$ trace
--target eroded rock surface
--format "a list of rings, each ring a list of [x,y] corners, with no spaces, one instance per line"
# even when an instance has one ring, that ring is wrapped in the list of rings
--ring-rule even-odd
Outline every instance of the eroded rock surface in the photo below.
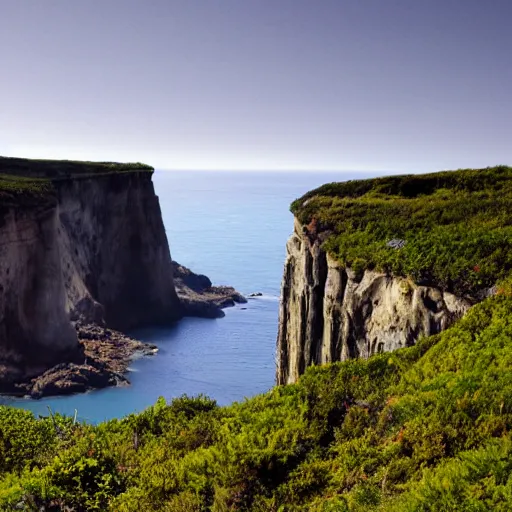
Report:
[[[130,329],[146,325],[169,324],[183,316],[174,288],[171,258],[158,200],[154,190],[150,172],[111,175],[97,178],[70,180],[58,183],[60,232],[58,237],[67,298],[67,308],[72,317],[85,322],[98,322],[102,316],[109,327],[121,330]]]
[[[10,207],[0,219],[0,367],[18,363],[43,366],[57,362],[69,360],[78,349],[78,342],[76,334],[70,322],[66,309],[66,288],[61,266],[61,257],[58,238],[59,221],[57,204],[55,204],[42,209],[35,207],[19,209]]]
[[[370,271],[357,275],[350,269],[344,269],[321,248],[321,238],[308,236],[296,220],[294,233],[287,242],[287,253],[282,284],[277,345],[277,383],[282,384],[295,382],[308,366],[359,357],[367,357],[377,352],[390,351],[414,344],[420,337],[438,333],[463,315],[471,305],[470,301],[433,287],[419,286],[407,279]]]

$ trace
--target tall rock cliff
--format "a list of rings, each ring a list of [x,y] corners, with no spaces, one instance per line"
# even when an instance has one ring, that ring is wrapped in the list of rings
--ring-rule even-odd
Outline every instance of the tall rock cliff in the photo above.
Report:
[[[106,175],[101,177],[60,181],[55,184],[58,195],[60,232],[59,241],[67,299],[67,307],[72,317],[97,322],[104,318],[107,325],[115,329],[123,330],[144,325],[170,323],[181,316],[181,309],[174,289],[171,257],[157,197],[154,190],[150,171]]]
[[[322,237],[309,237],[306,228],[296,219],[293,233],[286,246],[287,253],[282,283],[277,346],[277,384],[294,383],[307,367],[357,357],[368,357],[376,352],[390,351],[414,344],[420,336],[426,336],[440,332],[464,314],[471,305],[469,301],[434,287],[416,285],[408,279],[368,270],[357,274],[349,268],[344,268],[322,249]]]
[[[463,315],[472,304],[497,291],[512,269],[512,167],[497,166],[480,169],[465,169],[418,175],[404,175],[326,184],[305,194],[292,203],[291,210],[295,218],[294,233],[288,242],[282,290],[277,348],[277,383],[295,382],[307,366],[358,357],[365,358],[377,352],[394,350],[414,343],[421,337],[439,332]]]
[[[56,361],[67,359],[74,355],[78,345],[76,333],[70,323],[66,310],[66,292],[61,264],[58,236],[59,223],[58,208],[54,202],[40,207],[26,205],[20,210],[14,205],[2,211],[0,222],[0,379],[7,369],[2,370],[2,363],[17,366],[21,363],[43,368]]]
[[[0,380],[7,384],[11,381],[35,374],[58,362],[83,359],[72,319],[103,324],[116,329],[127,329],[145,325],[171,323],[182,316],[182,308],[174,289],[172,263],[159,205],[151,180],[152,169],[142,165],[91,164],[87,163],[34,161],[20,159],[0,158]]]

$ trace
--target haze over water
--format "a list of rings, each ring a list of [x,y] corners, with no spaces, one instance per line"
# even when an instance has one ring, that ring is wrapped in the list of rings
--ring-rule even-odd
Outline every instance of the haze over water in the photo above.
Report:
[[[364,177],[360,174],[340,173],[156,172],[153,179],[160,204],[173,259],[197,272],[207,274],[215,284],[232,285],[245,294],[261,292],[263,297],[251,300],[246,304],[225,310],[226,316],[221,319],[186,318],[168,329],[146,329],[136,333],[137,338],[158,344],[159,355],[134,361],[129,377],[132,386],[95,391],[85,394],[34,400],[0,397],[0,404],[11,404],[31,410],[37,414],[48,414],[48,405],[53,411],[73,415],[76,408],[79,418],[96,422],[142,410],[155,402],[160,395],[168,399],[184,394],[193,395],[203,393],[215,399],[221,404],[228,404],[268,390],[273,386],[275,373],[275,344],[277,332],[279,293],[285,254],[285,244],[293,228],[293,218],[288,209],[291,201],[311,189],[324,183]]]

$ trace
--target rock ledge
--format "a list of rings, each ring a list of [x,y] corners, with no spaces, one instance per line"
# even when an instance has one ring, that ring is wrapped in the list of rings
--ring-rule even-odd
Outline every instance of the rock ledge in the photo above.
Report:
[[[44,396],[65,395],[103,388],[109,386],[128,385],[129,381],[124,375],[131,361],[138,355],[151,355],[157,352],[157,346],[138,341],[119,332],[94,325],[84,325],[77,323],[76,328],[79,342],[83,350],[83,362],[74,362],[57,364],[43,373],[36,376],[27,382],[13,384],[10,390],[10,394],[27,395],[33,398],[40,398]]]
[[[187,316],[211,318],[218,318],[226,316],[222,309],[228,307],[232,307],[239,303],[246,303],[247,299],[232,287],[228,286],[214,286],[208,277],[200,274],[196,274],[189,269],[173,261],[173,273],[175,289],[184,309],[183,314]]]

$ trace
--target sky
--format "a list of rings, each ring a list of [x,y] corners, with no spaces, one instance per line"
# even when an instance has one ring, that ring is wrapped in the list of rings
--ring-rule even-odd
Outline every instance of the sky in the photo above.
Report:
[[[71,158],[93,160],[142,161],[163,169],[328,170],[419,172],[512,163],[512,40],[510,36],[511,0],[0,0],[0,155],[36,158]]]

